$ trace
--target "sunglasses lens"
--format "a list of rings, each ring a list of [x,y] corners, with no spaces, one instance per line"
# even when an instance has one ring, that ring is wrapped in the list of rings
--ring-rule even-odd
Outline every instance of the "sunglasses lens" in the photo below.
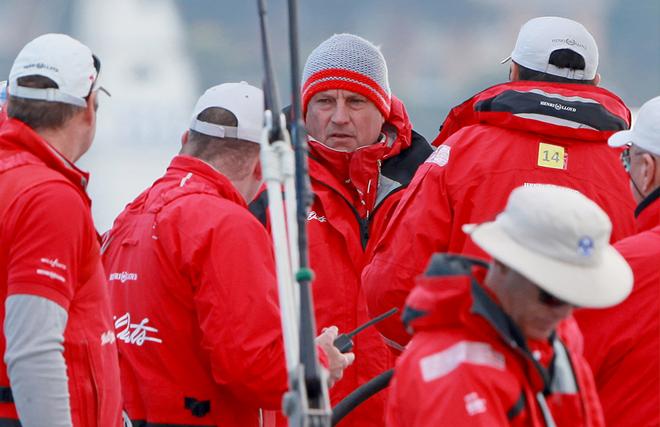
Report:
[[[630,172],[630,148],[625,148],[621,154],[621,161],[624,168],[626,172]]]

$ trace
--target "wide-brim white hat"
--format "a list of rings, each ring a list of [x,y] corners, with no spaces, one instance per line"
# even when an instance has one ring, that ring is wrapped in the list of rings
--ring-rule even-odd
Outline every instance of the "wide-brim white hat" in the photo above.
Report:
[[[609,243],[611,224],[606,214],[593,202],[577,191],[553,185],[531,187],[520,187],[512,192],[505,210],[492,222],[464,225],[463,230],[470,235],[473,241],[493,257],[521,274],[552,295],[575,306],[597,308],[613,306],[624,300],[632,290],[633,274],[627,262]]]

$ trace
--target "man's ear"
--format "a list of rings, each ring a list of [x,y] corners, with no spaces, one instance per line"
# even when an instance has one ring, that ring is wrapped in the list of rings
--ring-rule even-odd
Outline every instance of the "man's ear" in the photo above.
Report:
[[[259,160],[258,160],[253,171],[253,175],[255,179],[261,182],[263,178],[263,176],[261,164]]]
[[[655,160],[652,154],[648,153],[644,153],[641,155],[642,159],[642,176],[641,189],[644,194],[648,194],[655,189],[657,185],[656,181],[656,177],[657,173]]]
[[[518,81],[519,79],[519,67],[517,63],[513,62],[513,60],[510,61],[509,77],[509,81]]]
[[[94,119],[96,112],[98,108],[98,100],[97,102],[98,92],[93,90],[87,98],[84,117],[87,123],[91,123]]]
[[[594,84],[594,86],[599,86],[599,85],[601,81],[601,77],[600,73],[596,73],[596,74],[593,80]]]
[[[181,143],[182,147],[188,142],[189,132],[189,130],[187,130],[182,134],[181,139]]]

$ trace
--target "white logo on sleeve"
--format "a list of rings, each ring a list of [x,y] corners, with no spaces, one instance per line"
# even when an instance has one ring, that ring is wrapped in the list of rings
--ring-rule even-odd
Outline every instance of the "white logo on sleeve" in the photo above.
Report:
[[[486,412],[487,410],[486,399],[479,397],[478,393],[472,392],[464,396],[465,407],[468,414],[472,416]]]
[[[53,268],[56,268],[67,271],[67,266],[63,264],[57,259],[41,258],[40,261],[42,263],[48,265]]]
[[[146,341],[158,343],[162,343],[162,339],[152,336],[148,336],[149,332],[154,334],[158,333],[158,329],[147,325],[149,319],[145,318],[139,323],[131,323],[130,313],[127,313],[118,318],[115,315],[115,331],[117,331],[116,338],[128,344],[133,344],[141,347]]]
[[[43,269],[36,269],[36,274],[48,277],[51,279],[59,281],[63,283],[67,282],[66,281],[64,277],[52,271]]]
[[[429,157],[426,162],[434,163],[441,167],[445,166],[448,162],[450,156],[451,146],[442,145],[436,149]]]
[[[52,269],[46,269],[46,267],[36,269],[35,274],[45,276],[53,280],[56,280],[63,283],[66,283],[66,278],[57,272],[50,270],[53,269],[57,269],[65,271],[67,270],[67,266],[59,261],[58,259],[52,259],[44,257],[39,259],[40,263]]]

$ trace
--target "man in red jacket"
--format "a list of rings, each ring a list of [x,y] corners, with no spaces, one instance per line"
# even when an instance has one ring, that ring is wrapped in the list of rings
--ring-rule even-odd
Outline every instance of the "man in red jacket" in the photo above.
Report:
[[[74,165],[90,146],[95,135],[99,62],[87,46],[64,34],[45,34],[31,41],[19,53],[10,71],[6,117],[0,125],[0,291],[1,295],[0,316],[4,324],[0,345],[4,356],[0,364],[0,425],[96,427],[100,425],[114,427],[121,425],[121,395],[117,354],[108,294],[99,251],[99,240],[92,221],[86,186],[89,176]]]
[[[267,233],[246,208],[262,183],[259,150],[263,117],[263,92],[243,82],[219,85],[207,90],[195,106],[189,131],[183,135],[181,152],[172,161],[165,174],[127,206],[114,223],[104,242],[104,264],[109,278],[120,357],[122,382],[127,412],[136,425],[200,425],[248,427],[260,425],[259,408],[280,409],[287,383],[273,253]],[[332,380],[340,379],[343,368],[351,363],[353,354],[343,355],[331,345],[338,329],[330,328],[318,339],[329,360]]]
[[[607,307],[619,303],[631,292],[633,279],[631,269],[621,255],[609,244],[611,224],[605,212],[592,201],[572,189],[556,186],[520,187],[513,191],[505,209],[494,221],[463,226],[474,242],[494,259],[484,271],[485,262],[469,260],[459,255],[436,255],[408,299],[404,320],[416,333],[398,362],[390,393],[387,416],[388,427],[477,426],[599,427],[605,425],[594,382],[588,365],[562,326],[574,307]]]
[[[632,193],[638,204],[635,214],[638,234],[616,242],[615,247],[631,265],[635,279],[634,289],[630,297],[621,304],[606,310],[586,310],[577,312],[576,317],[584,334],[585,355],[592,368],[608,425],[660,426],[660,177],[660,97],[656,97],[644,104],[640,110],[632,131],[620,131],[609,138],[609,145],[616,147],[628,146],[622,155],[626,170],[629,174]]]
[[[618,165],[618,152],[607,146],[607,139],[612,133],[629,127],[630,112],[618,97],[598,86],[598,50],[593,37],[581,24],[565,18],[543,17],[530,20],[521,29],[511,57],[510,82],[486,89],[450,112],[434,144],[439,146],[417,173],[398,207],[363,276],[365,293],[371,314],[402,306],[413,284],[413,278],[422,272],[433,251],[484,255],[460,229],[464,223],[489,221],[503,208],[508,194],[517,186],[561,185],[578,190],[596,202],[611,218],[613,225],[612,240],[617,240],[633,232],[633,203],[625,174]],[[379,323],[382,334],[404,345],[410,337],[396,319]]]
[[[314,49],[307,59],[302,76],[302,105],[306,128],[309,135],[309,172],[315,197],[308,218],[310,264],[316,275],[313,288],[317,326],[322,327],[335,324],[343,331],[350,331],[369,319],[360,279],[363,267],[373,244],[382,233],[401,195],[417,168],[432,153],[429,144],[413,131],[403,104],[391,94],[385,60],[379,49],[367,40],[351,34],[339,34],[331,37]],[[375,329],[370,327],[354,339],[356,363],[345,371],[344,378],[331,392],[331,401],[335,404],[356,388],[394,365],[392,355]],[[342,426],[383,426],[386,396],[384,392],[375,396],[348,415],[342,422]]]

